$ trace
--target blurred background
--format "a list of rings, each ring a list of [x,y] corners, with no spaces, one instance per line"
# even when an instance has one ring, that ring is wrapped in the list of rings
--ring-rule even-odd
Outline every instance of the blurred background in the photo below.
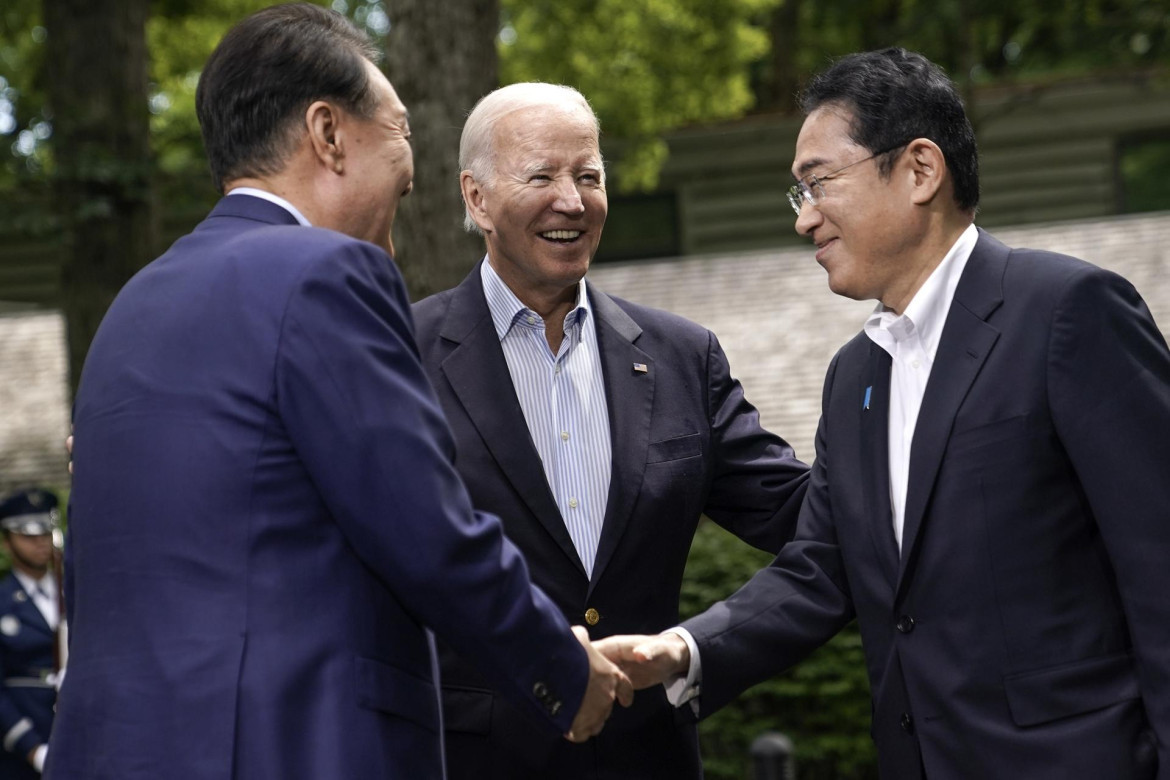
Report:
[[[799,121],[793,98],[809,75],[848,52],[897,44],[921,52],[946,68],[965,96],[980,144],[983,196],[978,222],[1010,242],[1068,251],[1123,272],[1138,286],[1164,329],[1170,309],[1170,0],[335,0],[323,3],[352,18],[385,48],[385,70],[411,112],[416,162],[415,190],[401,208],[395,230],[397,257],[416,299],[459,282],[483,253],[481,242],[462,231],[456,153],[463,118],[477,99],[500,84],[532,79],[572,84],[588,96],[601,118],[610,185],[610,213],[592,278],[607,291],[684,314],[714,329],[765,422],[811,461],[821,379],[832,352],[857,329],[871,305],[836,299],[795,232],[784,195]],[[110,301],[127,278],[200,220],[217,198],[205,165],[193,106],[199,69],[228,26],[268,2],[236,0],[5,0],[0,10],[0,494],[38,483],[68,495],[64,450],[71,398],[90,339]],[[850,629],[795,670],[754,690],[701,726],[707,774],[715,780],[747,776],[747,744],[764,729],[782,730],[794,738],[801,780],[877,777],[869,737],[869,704],[859,638]],[[704,522],[692,552],[683,607],[688,615],[726,594],[768,560]]]

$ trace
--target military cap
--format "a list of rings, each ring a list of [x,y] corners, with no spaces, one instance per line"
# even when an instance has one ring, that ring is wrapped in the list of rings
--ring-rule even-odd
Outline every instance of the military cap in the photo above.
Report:
[[[57,524],[58,515],[57,511],[58,499],[50,492],[36,487],[13,494],[0,503],[0,530],[31,536],[49,534]]]

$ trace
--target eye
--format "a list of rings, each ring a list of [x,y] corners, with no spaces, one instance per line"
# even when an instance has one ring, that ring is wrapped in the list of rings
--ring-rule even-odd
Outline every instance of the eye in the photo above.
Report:
[[[529,177],[529,181],[537,181],[544,182],[551,181],[551,177],[549,175],[541,173],[542,174],[533,174]]]

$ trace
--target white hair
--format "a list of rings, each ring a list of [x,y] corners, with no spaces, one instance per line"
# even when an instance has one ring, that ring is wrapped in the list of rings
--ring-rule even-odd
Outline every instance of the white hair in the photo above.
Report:
[[[497,154],[495,139],[495,127],[502,118],[517,111],[535,107],[558,109],[580,108],[592,119],[595,134],[600,135],[600,122],[586,98],[577,90],[569,86],[540,82],[521,82],[498,88],[479,100],[468,116],[461,134],[458,163],[461,171],[470,171],[474,179],[482,186],[489,186],[494,179]],[[483,234],[481,230],[471,217],[469,209],[465,203],[465,228],[470,232]]]

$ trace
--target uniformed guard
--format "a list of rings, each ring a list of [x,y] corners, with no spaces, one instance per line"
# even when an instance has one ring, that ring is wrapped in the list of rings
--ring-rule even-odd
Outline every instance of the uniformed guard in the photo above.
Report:
[[[0,531],[12,564],[12,572],[0,582],[0,741],[0,779],[15,780],[39,777],[45,760],[56,695],[57,657],[57,634],[60,622],[60,588],[54,573],[54,553],[51,535],[56,524],[58,499],[51,493],[37,488],[14,494],[0,504]]]

